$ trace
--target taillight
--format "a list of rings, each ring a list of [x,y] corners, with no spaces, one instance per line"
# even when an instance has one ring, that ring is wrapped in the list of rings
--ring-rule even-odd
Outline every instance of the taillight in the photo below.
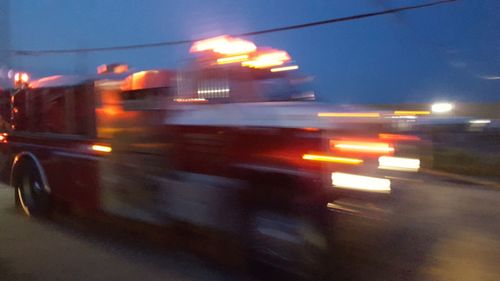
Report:
[[[362,164],[364,160],[360,159],[352,158],[340,157],[324,155],[308,154],[304,154],[302,158],[302,159],[307,160],[314,161],[327,162],[334,163],[349,164],[353,165]]]
[[[420,160],[415,158],[392,157],[390,156],[382,156],[378,158],[379,165],[379,169],[393,170],[402,171],[417,172],[420,168]]]
[[[91,148],[94,151],[100,152],[109,153],[113,150],[112,149],[110,146],[102,145],[94,144],[96,145],[92,145]]]
[[[7,143],[7,138],[8,134],[7,133],[4,133],[0,134],[0,142],[3,143]]]

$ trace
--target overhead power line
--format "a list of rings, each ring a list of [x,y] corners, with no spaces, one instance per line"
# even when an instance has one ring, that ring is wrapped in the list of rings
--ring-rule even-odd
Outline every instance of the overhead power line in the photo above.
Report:
[[[234,36],[249,36],[266,34],[293,30],[306,28],[349,21],[358,20],[366,18],[391,14],[412,10],[420,9],[445,4],[449,4],[458,0],[441,0],[432,2],[410,6],[406,6],[374,12],[359,14],[343,17],[329,19],[325,20],[293,25],[255,31],[236,34],[231,34]],[[128,45],[105,47],[84,48],[68,49],[27,50],[10,50],[10,55],[21,56],[33,56],[42,55],[61,54],[78,53],[99,52],[123,50],[138,49],[163,47],[186,44],[190,44],[196,41],[207,39],[206,37],[192,40],[187,40],[167,41],[152,43]]]

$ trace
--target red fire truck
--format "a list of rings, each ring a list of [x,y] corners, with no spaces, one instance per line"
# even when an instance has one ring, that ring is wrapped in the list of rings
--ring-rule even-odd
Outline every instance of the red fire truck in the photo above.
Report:
[[[181,222],[237,237],[252,259],[297,272],[315,271],[326,258],[331,228],[328,209],[339,198],[391,193],[391,181],[384,177],[388,170],[418,170],[418,159],[400,157],[396,142],[417,140],[410,136],[389,134],[392,119],[385,119],[379,112],[361,112],[314,102],[314,92],[306,86],[311,78],[299,75],[286,52],[267,48],[258,48],[251,42],[226,36],[195,43],[191,50],[199,57],[180,71],[163,70],[131,71],[121,65],[99,67],[101,74],[92,77],[52,76],[29,82],[17,78],[17,87],[1,93],[1,117],[7,125],[0,139],[0,160],[2,179],[14,187],[17,205],[28,215],[47,215],[56,206],[81,210],[97,215],[105,213],[161,225]]]

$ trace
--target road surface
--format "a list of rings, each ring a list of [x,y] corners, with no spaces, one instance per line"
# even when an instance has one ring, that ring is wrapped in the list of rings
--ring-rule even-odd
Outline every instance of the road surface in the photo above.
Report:
[[[474,280],[489,281],[500,281],[500,191],[461,183],[455,183],[422,175],[404,181],[405,186],[396,191],[394,200],[375,207],[374,216],[362,217],[345,214],[337,216],[336,223],[337,259],[334,264],[336,274],[332,280],[361,280],[380,281],[396,280],[423,281],[427,280],[446,281]],[[184,251],[160,249],[148,244],[128,239],[121,240],[103,233],[96,233],[83,227],[74,227],[79,223],[46,222],[24,217],[14,210],[12,190],[0,186],[0,281],[30,281],[127,280],[253,280],[246,273],[228,269],[222,265],[198,258]]]

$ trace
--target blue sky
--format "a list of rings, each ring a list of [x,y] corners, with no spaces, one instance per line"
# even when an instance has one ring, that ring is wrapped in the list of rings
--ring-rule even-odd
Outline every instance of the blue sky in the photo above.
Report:
[[[500,101],[500,0],[461,0],[456,3],[398,14],[300,30],[258,36],[250,38],[258,44],[287,50],[300,66],[302,71],[315,77],[318,94],[322,99],[340,103],[405,102],[424,102],[438,100],[471,101]],[[236,33],[319,20],[431,1],[347,0],[255,0],[249,1],[227,0],[95,0],[77,1],[55,0],[11,0],[12,49],[55,49],[111,46],[193,38],[231,33]],[[22,67],[38,75],[95,71],[96,65],[113,62],[126,62],[138,69],[158,67],[176,67],[189,56],[187,45],[174,47],[85,54],[30,57],[18,57],[14,59],[15,66]]]

